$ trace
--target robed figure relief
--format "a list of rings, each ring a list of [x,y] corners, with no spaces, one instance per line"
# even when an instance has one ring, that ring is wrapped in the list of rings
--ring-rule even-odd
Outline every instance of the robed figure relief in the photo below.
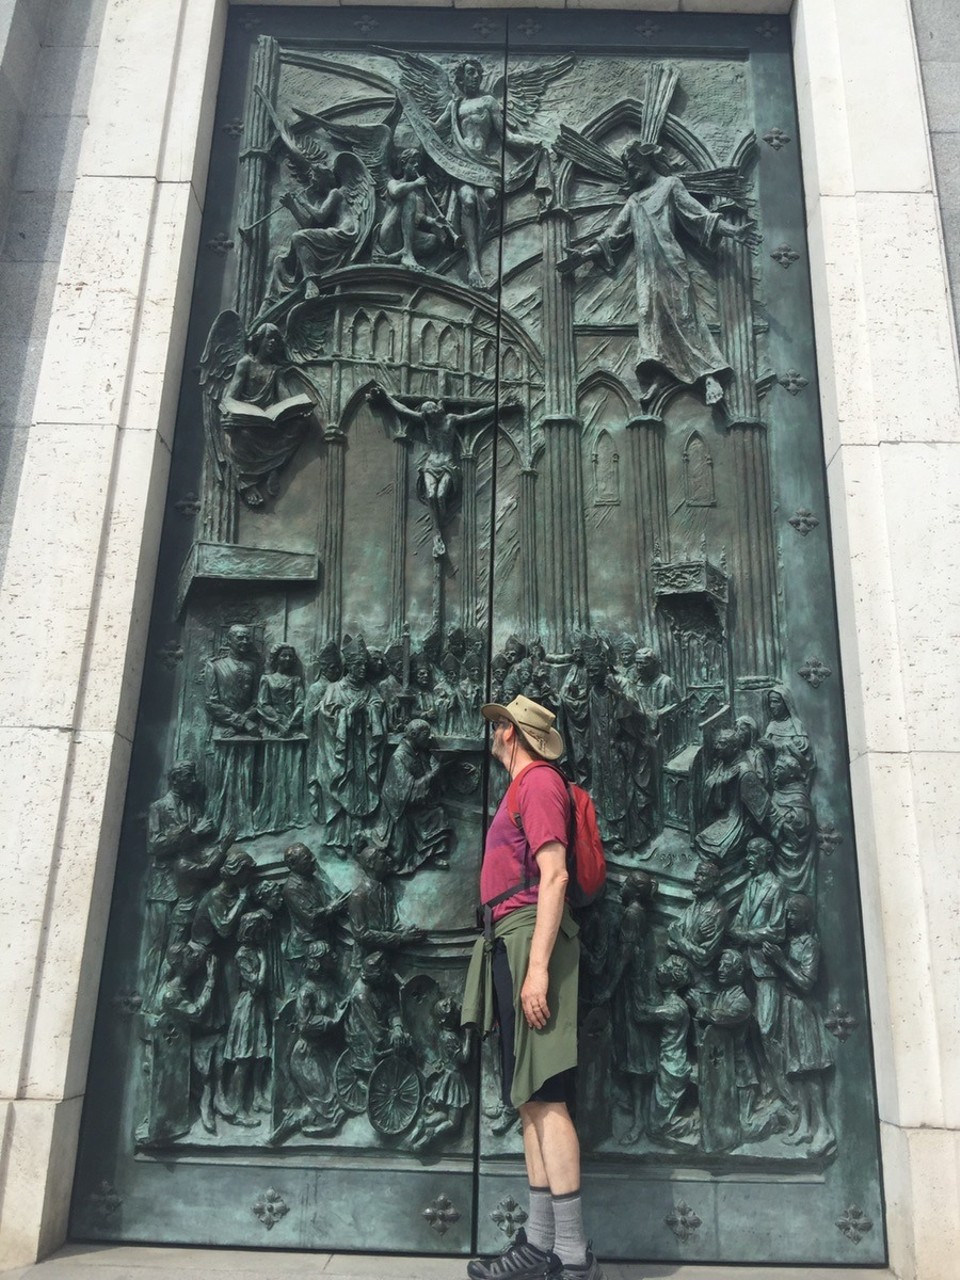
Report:
[[[725,237],[756,246],[760,238],[752,221],[734,223],[704,206],[693,192],[737,192],[741,180],[734,171],[679,176],[670,171],[658,138],[680,76],[654,64],[646,74],[646,103],[641,137],[626,145],[619,159],[568,127],[563,128],[556,148],[558,155],[599,176],[619,182],[627,198],[609,225],[592,243],[572,248],[557,267],[568,274],[586,261],[598,261],[613,271],[619,252],[629,246],[633,253],[638,331],[635,368],[641,403],[649,411],[672,384],[696,388],[709,406],[721,402],[731,369],[699,308],[683,239],[710,251]]]

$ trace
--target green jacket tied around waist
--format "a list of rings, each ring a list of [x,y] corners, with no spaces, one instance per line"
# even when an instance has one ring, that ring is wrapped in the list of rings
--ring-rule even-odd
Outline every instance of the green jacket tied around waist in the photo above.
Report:
[[[550,1077],[577,1065],[577,1008],[578,1002],[579,928],[566,904],[548,968],[548,1003],[551,1016],[543,1029],[530,1028],[522,1011],[520,993],[527,970],[537,908],[535,904],[511,912],[495,924],[493,941],[479,937],[474,946],[466,978],[461,1022],[463,1026],[477,1026],[485,1037],[495,1024],[492,966],[494,940],[503,939],[512,979],[515,1016],[515,1069],[511,1093],[512,1105],[521,1106]]]

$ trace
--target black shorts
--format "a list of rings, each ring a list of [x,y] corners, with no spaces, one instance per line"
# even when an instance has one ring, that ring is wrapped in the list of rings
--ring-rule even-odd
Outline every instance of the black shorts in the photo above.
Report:
[[[500,1057],[503,1104],[512,1108],[511,1093],[515,1064],[515,1016],[513,982],[505,947],[501,938],[495,942],[492,956],[495,1007],[500,1036]],[[576,1090],[576,1068],[570,1068],[546,1079],[528,1101],[566,1103],[570,1114],[574,1114]]]

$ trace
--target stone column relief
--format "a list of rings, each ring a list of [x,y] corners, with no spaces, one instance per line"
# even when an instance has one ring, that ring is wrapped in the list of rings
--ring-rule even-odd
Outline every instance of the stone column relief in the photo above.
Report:
[[[791,513],[827,512],[813,400],[783,392],[774,370],[813,367],[806,277],[783,270],[770,244],[802,244],[803,210],[795,150],[756,147],[764,120],[791,121],[788,24],[667,14],[642,46],[627,16],[545,13],[535,22],[443,10],[421,24],[386,8],[369,18],[301,6],[232,13],[218,113],[244,127],[215,135],[204,234],[235,248],[200,258],[173,467],[178,485],[201,494],[193,526],[178,513],[164,537],[152,626],[178,660],[145,671],[74,1201],[79,1238],[234,1244],[278,1247],[459,1253],[495,1249],[519,1227],[523,1185],[518,1116],[500,1105],[494,1053],[460,1029],[458,1001],[473,936],[482,833],[503,785],[489,770],[480,705],[525,693],[553,709],[566,744],[565,771],[594,795],[610,867],[606,894],[581,916],[579,1124],[602,1257],[778,1264],[877,1263],[884,1259],[877,1134],[839,682],[807,674],[838,669],[830,563],[817,518],[782,534]],[[836,1228],[854,1204],[873,1230]]]

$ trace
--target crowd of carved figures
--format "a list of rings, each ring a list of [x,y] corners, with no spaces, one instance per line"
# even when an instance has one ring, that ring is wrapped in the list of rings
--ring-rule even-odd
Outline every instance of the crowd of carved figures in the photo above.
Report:
[[[378,650],[358,635],[322,647],[309,683],[295,648],[277,643],[262,661],[251,626],[234,623],[205,670],[210,743],[204,762],[178,761],[148,816],[149,877],[140,987],[153,1059],[140,1141],[159,1146],[200,1128],[210,1135],[259,1126],[258,1143],[333,1137],[362,1112],[378,1137],[417,1150],[461,1131],[469,1099],[470,1040],[459,1029],[456,1003],[431,976],[399,977],[425,932],[402,918],[403,880],[423,869],[448,870],[456,844],[444,797],[478,790],[487,641],[482,631],[453,628],[412,645],[408,635]],[[593,793],[614,871],[606,895],[583,915],[582,1013],[607,1039],[622,1119],[585,1137],[724,1151],[773,1136],[822,1158],[836,1147],[824,1093],[832,1060],[820,1015],[816,897],[815,753],[785,686],[764,693],[764,721],[743,714],[701,739],[682,856],[689,871],[681,909],[663,910],[653,867],[665,863],[662,774],[678,738],[668,728],[687,700],[654,651],[630,637],[588,633],[562,654],[512,635],[490,662],[492,700],[508,702],[521,692],[554,709],[566,741],[565,769]],[[239,840],[310,828],[277,858],[257,861]],[[351,863],[351,888],[340,890],[322,866]],[[513,1118],[495,1115],[494,1132],[504,1132]]]
[[[819,942],[814,899],[808,894],[790,891],[777,870],[777,846],[764,836],[752,836],[745,849],[746,883],[732,893],[721,865],[704,857],[695,866],[691,900],[667,927],[655,926],[658,882],[646,871],[631,871],[603,904],[593,907],[584,924],[585,980],[580,996],[587,1010],[606,1009],[613,1062],[624,1118],[618,1141],[629,1147],[646,1134],[654,1143],[720,1153],[773,1136],[813,1157],[827,1157],[837,1148],[827,1109],[826,1079],[834,1061],[819,1007]]]
[[[422,930],[401,923],[394,869],[385,846],[366,840],[355,849],[357,878],[351,891],[338,890],[306,843],[294,842],[283,851],[281,865],[265,868],[205,815],[204,794],[194,763],[182,761],[170,769],[168,792],[150,807],[148,843],[152,859],[141,971],[143,1012],[152,1053],[146,1111],[137,1138],[148,1147],[185,1137],[197,1124],[209,1136],[260,1127],[256,1141],[279,1145],[299,1133],[312,1139],[333,1137],[354,1116],[365,1114],[375,1133],[386,1140],[401,1137],[416,1150],[459,1128],[470,1097],[465,1070],[470,1053],[469,1039],[460,1031],[457,1005],[428,974],[400,982],[392,960],[397,950],[422,938]]]
[[[437,744],[478,743],[481,735],[480,705],[485,699],[486,640],[479,629],[433,633],[414,649],[407,637],[376,649],[358,635],[324,645],[309,684],[295,648],[276,644],[263,667],[251,627],[237,623],[227,630],[223,651],[208,662],[206,706],[212,729],[210,808],[216,822],[244,837],[321,823],[326,847],[345,857],[365,828],[390,847],[396,873],[412,872],[423,862],[444,866],[449,852],[436,797],[442,789]],[[565,653],[548,653],[538,638],[526,643],[512,635],[492,660],[490,699],[506,703],[522,692],[553,710],[566,743],[565,768],[594,795],[607,848],[613,855],[639,856],[662,825],[661,772],[681,742],[686,700],[655,652],[632,637],[585,633]],[[745,715],[706,743],[690,817],[697,851],[724,866],[742,854],[751,833],[763,833],[779,842],[779,868],[792,889],[805,892],[811,885],[814,824],[809,792],[815,766],[813,751],[786,687],[777,686],[766,695],[766,724]]]

